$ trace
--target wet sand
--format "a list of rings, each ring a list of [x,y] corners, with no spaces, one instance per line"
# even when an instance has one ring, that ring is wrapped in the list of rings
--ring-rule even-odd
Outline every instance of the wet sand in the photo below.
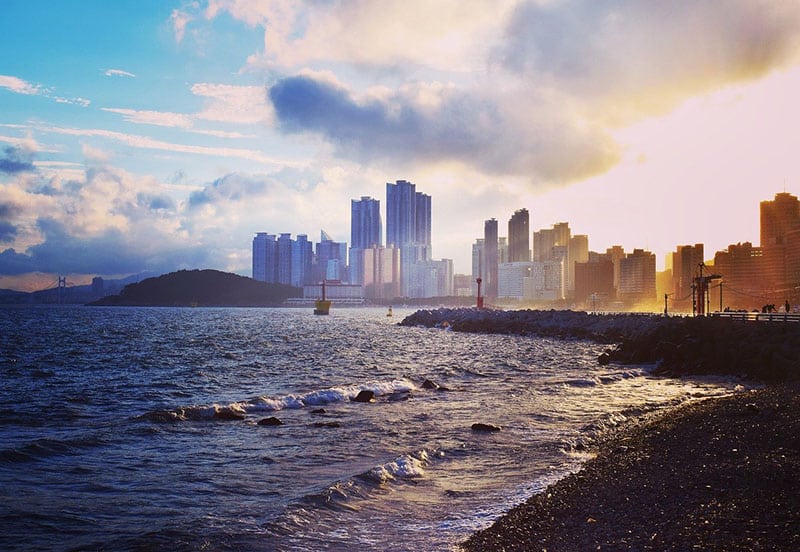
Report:
[[[578,472],[567,477],[507,513],[486,530],[474,534],[462,547],[468,551],[530,551],[641,550],[800,551],[800,383],[778,384],[755,391],[744,391],[728,397],[702,400],[633,420],[622,428],[601,438],[596,445],[596,455]]]

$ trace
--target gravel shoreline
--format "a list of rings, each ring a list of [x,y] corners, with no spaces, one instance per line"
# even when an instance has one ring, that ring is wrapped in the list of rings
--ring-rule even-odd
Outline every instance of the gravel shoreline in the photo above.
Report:
[[[504,515],[490,527],[471,536],[461,547],[468,552],[482,551],[685,550],[800,551],[800,384],[787,383],[719,398],[700,400],[630,421],[623,428],[599,440],[595,457],[587,462],[578,473],[571,474]]]

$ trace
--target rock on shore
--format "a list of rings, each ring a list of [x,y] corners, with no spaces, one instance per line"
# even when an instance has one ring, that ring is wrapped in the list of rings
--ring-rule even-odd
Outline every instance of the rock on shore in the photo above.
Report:
[[[783,322],[747,322],[715,317],[666,317],[658,315],[612,314],[593,314],[577,311],[557,311],[521,310],[513,311],[463,309],[420,310],[404,319],[400,324],[406,326],[446,327],[454,331],[527,335],[568,339],[586,339],[615,346],[610,349],[608,361],[624,363],[657,363],[656,373],[669,376],[692,375],[730,375],[768,382],[800,380],[800,324]]]

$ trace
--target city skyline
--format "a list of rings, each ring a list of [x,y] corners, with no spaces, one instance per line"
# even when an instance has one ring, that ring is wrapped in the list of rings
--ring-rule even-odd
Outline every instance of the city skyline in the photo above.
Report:
[[[589,235],[591,250],[603,251],[615,245],[654,252],[659,270],[677,245],[704,243],[706,259],[735,242],[759,243],[759,203],[782,191],[796,194],[800,188],[800,107],[800,6],[794,1],[673,2],[662,5],[611,2],[385,3],[318,4],[212,1],[148,3],[87,1],[78,5],[8,0],[0,26],[0,44],[9,54],[0,65],[0,288],[41,289],[63,274],[76,283],[140,272],[167,272],[183,268],[213,268],[244,274],[250,273],[252,235],[267,228],[298,235],[326,229],[337,242],[350,238],[349,201],[364,196],[382,198],[384,183],[404,177],[431,196],[431,247],[436,258],[453,259],[456,273],[470,273],[472,243],[483,235],[483,221],[495,217],[503,226],[515,210],[528,209],[532,232],[567,220],[575,234]]]

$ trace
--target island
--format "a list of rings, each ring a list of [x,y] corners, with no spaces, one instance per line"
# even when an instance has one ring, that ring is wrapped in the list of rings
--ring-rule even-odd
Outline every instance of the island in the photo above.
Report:
[[[288,285],[260,282],[247,277],[210,269],[196,269],[194,270],[181,270],[128,285],[117,295],[108,296],[88,304],[92,306],[156,306],[211,307],[266,307],[282,305],[286,299],[293,297],[302,297],[302,289]]]

